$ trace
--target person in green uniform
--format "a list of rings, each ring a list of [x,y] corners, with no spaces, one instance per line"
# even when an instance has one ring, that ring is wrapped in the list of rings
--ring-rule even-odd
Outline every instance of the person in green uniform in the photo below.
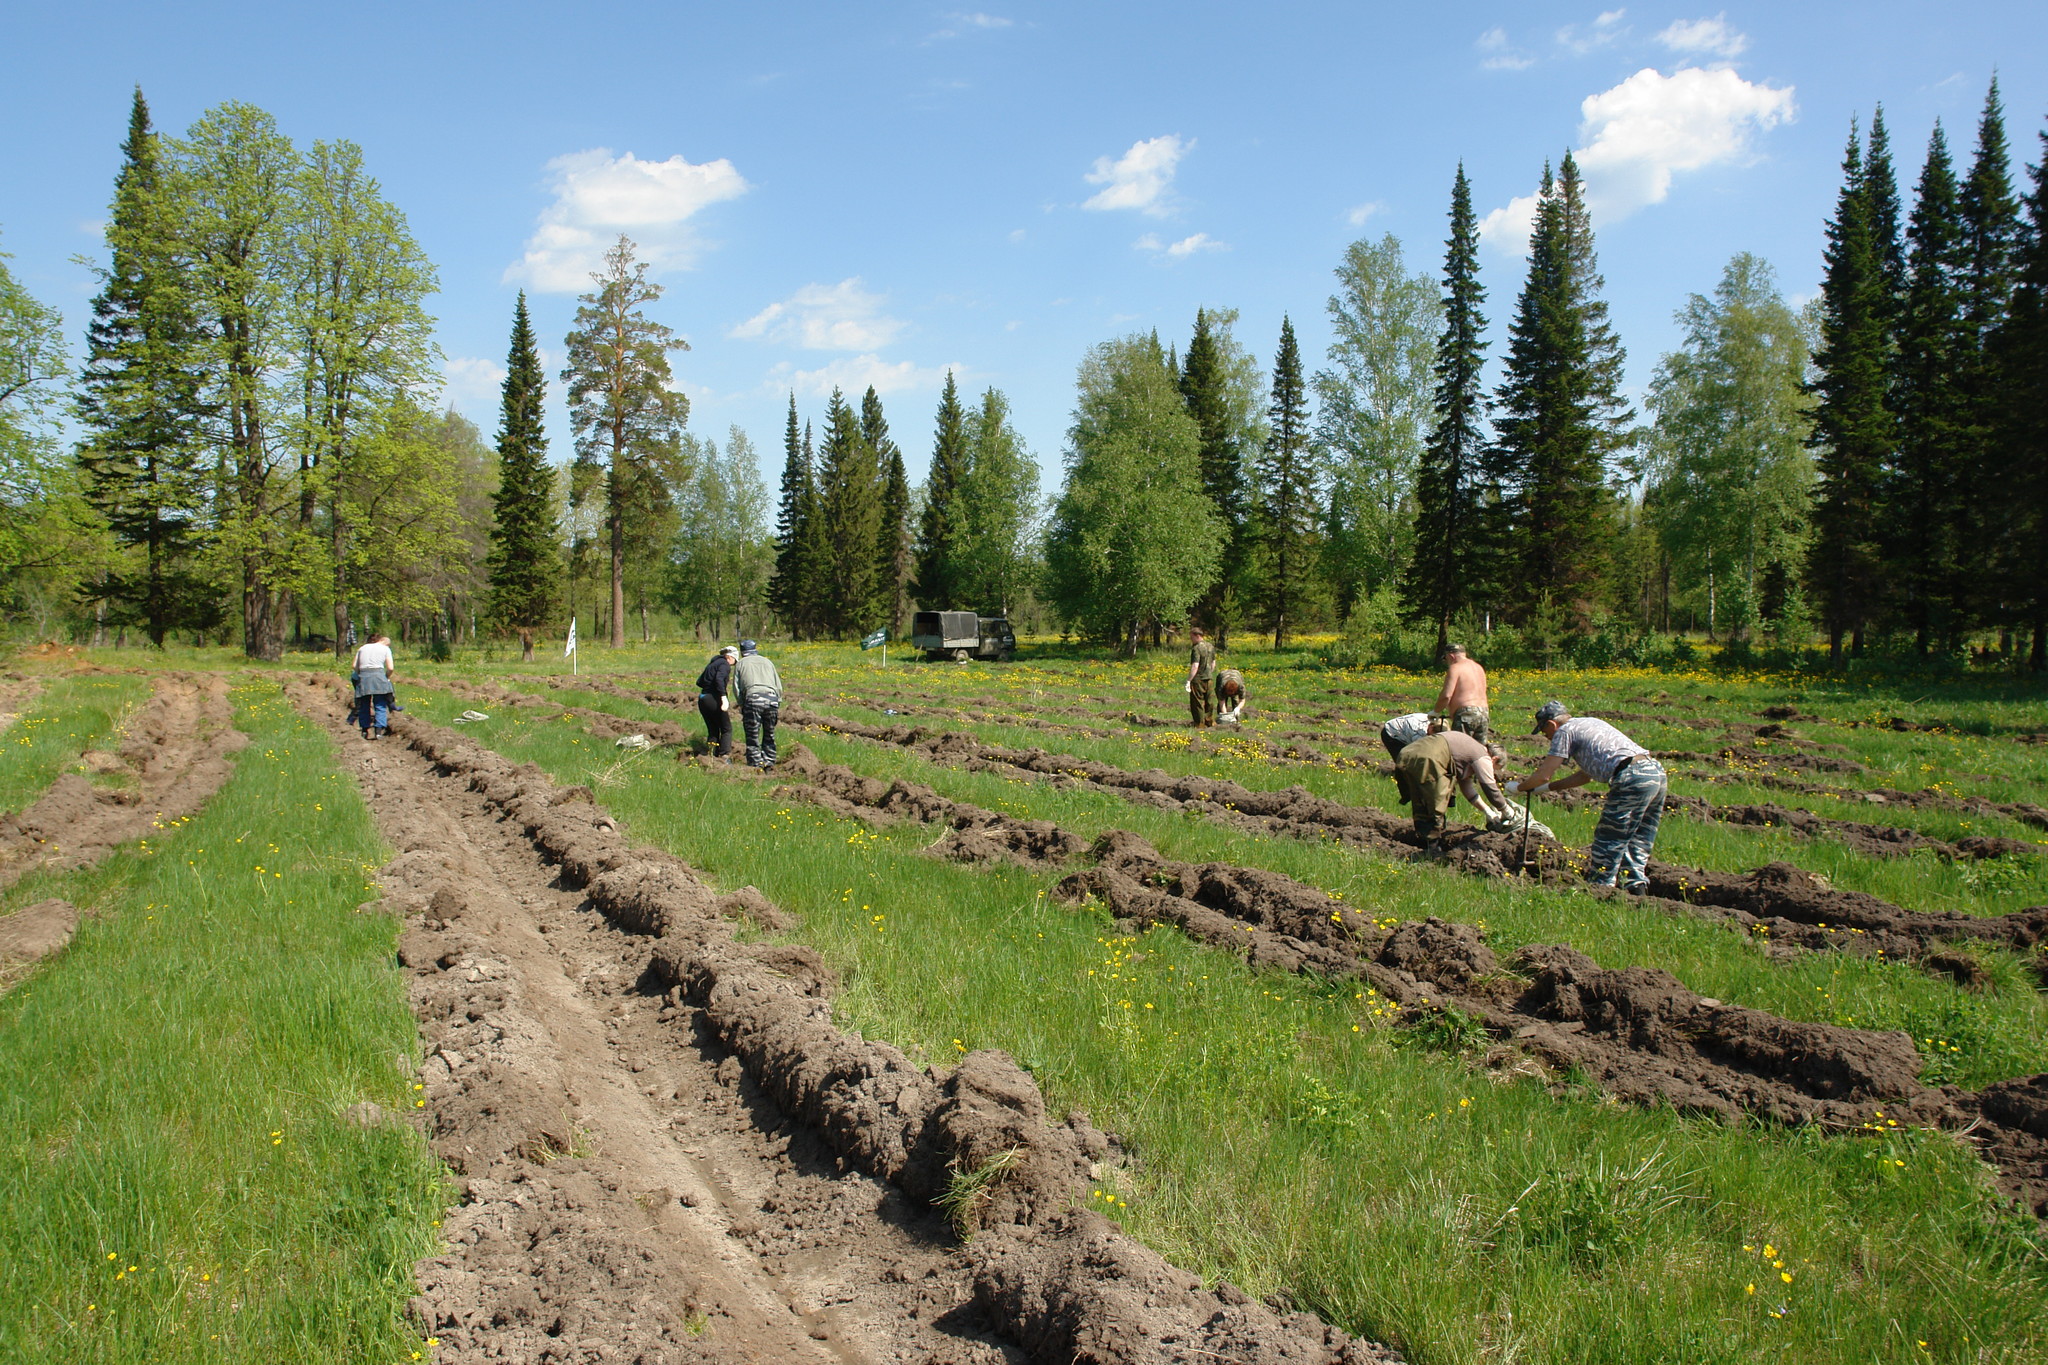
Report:
[[[1197,728],[1210,728],[1216,724],[1216,651],[1201,628],[1195,628],[1190,635],[1192,641],[1187,685],[1190,701],[1191,725]]]

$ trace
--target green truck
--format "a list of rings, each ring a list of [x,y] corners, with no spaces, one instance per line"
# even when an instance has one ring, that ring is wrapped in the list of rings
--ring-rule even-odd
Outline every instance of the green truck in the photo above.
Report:
[[[927,660],[965,662],[972,660],[1009,661],[1014,655],[1017,639],[1005,616],[983,616],[967,611],[921,611],[913,614],[910,641],[913,647],[923,651]]]

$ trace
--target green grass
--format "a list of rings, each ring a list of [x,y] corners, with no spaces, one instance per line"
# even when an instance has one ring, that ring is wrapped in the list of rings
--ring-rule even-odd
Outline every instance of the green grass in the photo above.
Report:
[[[1916,1132],[1847,1139],[1765,1125],[1730,1126],[1614,1104],[1583,1086],[1555,1095],[1533,1079],[1445,1052],[1457,1032],[1396,1030],[1354,988],[1247,969],[1168,930],[1124,939],[1098,913],[1053,905],[1047,875],[1014,868],[977,871],[922,856],[933,830],[911,826],[878,831],[651,754],[619,765],[617,751],[562,720],[534,721],[507,710],[467,733],[566,782],[590,782],[636,837],[678,851],[725,887],[752,883],[804,920],[797,932],[848,974],[837,1008],[845,1023],[937,1061],[983,1045],[1007,1048],[1035,1072],[1055,1108],[1080,1107],[1127,1141],[1135,1163],[1086,1196],[1156,1248],[1204,1276],[1226,1276],[1257,1294],[1283,1292],[1354,1331],[1398,1343],[1422,1365],[1477,1362],[2024,1361],[2048,1351],[2048,1260],[2035,1224],[1995,1212],[1981,1166],[1947,1136]],[[1471,904],[1472,882],[1408,872],[1296,841],[1254,841],[1120,804],[1091,809],[1187,857],[1206,844],[1277,863],[1335,857],[1386,905]],[[1036,808],[1042,796],[1078,827],[1095,796],[980,780],[984,803]],[[1485,903],[1496,936],[1519,905],[1569,906],[1582,898],[1529,894]],[[467,704],[421,689],[408,703],[443,722]]]
[[[35,801],[61,773],[74,768],[81,754],[109,736],[128,709],[148,695],[148,681],[129,675],[66,675],[51,680],[37,702],[0,735],[0,810],[19,812]]]
[[[61,894],[88,912],[73,944],[0,1002],[0,1360],[31,1362],[408,1362],[427,1349],[403,1319],[416,1259],[431,1252],[444,1195],[439,1166],[405,1123],[363,1131],[342,1122],[341,1110],[360,1100],[411,1113],[417,1037],[393,955],[395,922],[353,908],[375,894],[368,877],[387,855],[352,782],[337,771],[326,736],[293,714],[271,682],[237,688],[237,723],[253,735],[233,779],[200,813],[89,872],[33,876],[6,894],[6,908]]]

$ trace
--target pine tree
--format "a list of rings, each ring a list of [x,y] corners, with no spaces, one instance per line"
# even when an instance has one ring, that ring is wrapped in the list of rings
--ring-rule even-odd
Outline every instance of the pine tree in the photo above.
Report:
[[[875,456],[879,478],[880,516],[876,546],[877,595],[867,619],[878,621],[894,638],[901,627],[911,571],[911,545],[909,533],[910,494],[901,449],[889,436],[885,417],[877,391],[870,385],[863,398],[861,413],[862,437]]]
[[[1554,182],[1546,172],[1531,243],[1528,277],[1517,307],[1504,379],[1496,405],[1501,416],[1493,469],[1511,495],[1515,542],[1510,558],[1514,596],[1525,613],[1547,599],[1582,624],[1600,575],[1613,499],[1606,480],[1607,460],[1621,448],[1634,415],[1619,393],[1625,355],[1607,320],[1581,177],[1568,152]]]
[[[206,339],[171,241],[160,148],[142,91],[137,87],[106,236],[113,253],[94,304],[77,414],[87,433],[77,452],[87,498],[106,520],[117,542],[137,552],[136,568],[108,573],[92,595],[115,606],[119,616],[137,620],[158,648],[173,629],[211,627],[220,617],[219,593],[197,569],[207,498],[203,431]]]
[[[815,632],[815,604],[819,596],[817,580],[822,568],[815,550],[821,526],[817,508],[818,498],[808,427],[800,432],[794,392],[790,396],[785,438],[785,463],[781,479],[775,534],[775,568],[767,590],[770,607],[796,639],[806,638]]]
[[[1821,340],[1813,359],[1814,428],[1810,441],[1819,481],[1813,512],[1814,534],[1808,548],[1808,578],[1829,641],[1831,662],[1839,667],[1846,635],[1852,651],[1860,653],[1863,630],[1875,613],[1880,579],[1878,494],[1892,446],[1895,425],[1889,405],[1892,300],[1882,221],[1884,185],[1873,179],[1852,123],[1835,216],[1826,228],[1825,272],[1820,296]],[[1874,123],[1871,144],[1880,147],[1879,125]]]
[[[580,296],[575,328],[566,339],[567,361],[563,374],[580,463],[602,479],[611,589],[610,643],[617,649],[625,644],[625,572],[630,542],[654,539],[644,532],[673,509],[669,487],[684,480],[679,447],[689,408],[687,396],[672,389],[668,352],[688,349],[688,343],[670,328],[647,317],[643,308],[659,300],[664,289],[647,278],[648,264],[635,259],[633,243],[623,235],[606,254],[602,269],[592,273],[593,291]]]
[[[1434,426],[1418,472],[1416,544],[1404,587],[1413,619],[1435,623],[1439,655],[1448,642],[1450,621],[1476,602],[1490,559],[1480,495],[1487,402],[1480,382],[1484,361],[1486,321],[1481,311],[1486,293],[1478,278],[1478,229],[1468,182],[1461,162],[1454,183],[1444,270],[1444,324],[1435,365]]]
[[[1226,648],[1231,601],[1252,547],[1251,502],[1244,451],[1231,418],[1228,369],[1208,310],[1198,309],[1189,349],[1179,367],[1179,388],[1200,435],[1200,463],[1203,487],[1215,508],[1224,536],[1216,580],[1191,607],[1192,618],[1212,631],[1219,649]]]
[[[1263,595],[1276,649],[1283,647],[1288,629],[1298,625],[1307,597],[1310,571],[1316,560],[1316,531],[1320,521],[1315,474],[1309,443],[1309,418],[1300,354],[1291,320],[1285,317],[1274,365],[1270,414],[1271,432],[1256,467],[1262,509]]]
[[[955,607],[958,589],[951,576],[952,544],[956,532],[955,505],[958,484],[967,456],[965,428],[966,421],[953,372],[948,370],[937,416],[934,445],[916,543],[914,594],[919,607],[943,611]]]
[[[516,304],[501,398],[501,417],[497,438],[500,483],[493,497],[495,516],[488,559],[488,612],[495,623],[518,633],[524,661],[532,660],[534,633],[546,625],[556,603],[560,570],[553,505],[555,473],[548,462],[544,421],[545,381],[523,290]]]
[[[1958,457],[1964,518],[1954,595],[1973,621],[2009,627],[2015,620],[2003,561],[2011,538],[2011,502],[2006,487],[2007,456],[1998,438],[2001,375],[1996,340],[2011,307],[2021,224],[2010,173],[2008,149],[1998,85],[1994,77],[1986,93],[1972,165],[1960,191],[1964,262],[1962,353],[1958,362]]]
[[[1965,242],[1957,187],[1942,128],[1937,120],[1917,189],[1907,235],[1910,246],[1907,288],[1897,327],[1891,399],[1896,417],[1896,449],[1880,491],[1880,524],[1903,623],[1912,631],[1919,654],[1954,647],[1964,623],[1958,596],[1966,469],[1961,466],[1964,406],[1958,373],[1964,350]]]
[[[840,639],[870,627],[880,585],[876,551],[881,528],[881,493],[875,455],[862,433],[859,415],[836,388],[830,398],[818,466],[819,498],[825,566],[819,624],[823,634]]]

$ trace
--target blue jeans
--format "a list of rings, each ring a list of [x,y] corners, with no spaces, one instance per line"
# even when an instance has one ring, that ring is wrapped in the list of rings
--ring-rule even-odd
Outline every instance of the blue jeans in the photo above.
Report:
[[[357,725],[367,732],[373,724],[380,728],[388,728],[391,693],[359,696],[356,700]]]
[[[1668,792],[1668,775],[1655,759],[1645,756],[1634,759],[1618,773],[1610,787],[1589,849],[1590,863],[1585,879],[1594,885],[1626,886],[1635,881],[1647,882],[1647,866]]]

